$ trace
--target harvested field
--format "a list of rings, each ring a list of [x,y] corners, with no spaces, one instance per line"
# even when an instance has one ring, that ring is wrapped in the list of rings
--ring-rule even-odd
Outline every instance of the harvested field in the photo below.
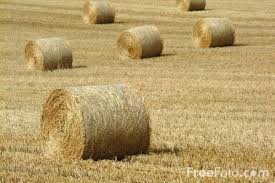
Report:
[[[81,15],[82,3],[78,0],[0,0],[0,7],[0,161],[0,182],[194,182],[198,181],[209,182],[275,182],[275,5],[274,0],[249,0],[245,1],[233,0],[208,0],[205,11],[187,12],[183,14],[177,12],[176,1],[172,0],[111,0],[116,12],[115,24],[85,25]],[[44,144],[40,136],[40,122],[42,106],[51,90],[84,85],[103,85],[117,83],[129,84],[140,90],[147,103],[150,112],[152,133],[149,154],[130,156],[121,161],[113,160],[84,160],[72,162],[46,159],[42,156]],[[28,70],[24,58],[24,47],[28,41],[48,37],[62,37],[71,44],[73,55],[73,69],[45,72]],[[139,60],[120,60],[116,51],[116,41],[121,32],[130,28],[144,25],[155,25],[159,30],[164,41],[164,48],[161,56]],[[193,47],[192,32],[193,26],[199,19],[209,17],[225,17],[231,20],[236,30],[235,46],[218,48],[202,49]],[[270,175],[266,177],[214,177],[210,178],[196,177],[187,173],[188,166],[198,170],[212,170],[216,167],[226,170],[268,170]]]

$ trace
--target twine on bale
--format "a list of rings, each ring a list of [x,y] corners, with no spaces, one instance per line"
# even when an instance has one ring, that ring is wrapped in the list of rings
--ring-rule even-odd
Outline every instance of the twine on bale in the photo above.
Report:
[[[128,155],[132,155],[147,152],[150,142],[150,118],[145,106],[142,98],[130,87],[123,85],[108,85],[104,86],[85,86],[54,90],[49,96],[43,107],[41,122],[41,130],[42,136],[47,142],[47,146],[45,150],[46,157],[72,159],[86,159],[90,158],[95,159],[112,158],[116,157],[120,159]]]
[[[35,41],[29,41],[25,47],[25,58],[27,62],[29,70],[30,69],[35,69],[44,71],[58,69],[63,69],[72,68],[72,62],[73,60],[72,55],[72,51],[69,44],[63,39],[61,38],[48,38],[44,39],[40,39]]]
[[[206,5],[206,1],[204,0],[177,0],[176,3],[177,3],[178,11],[180,12],[191,11],[195,11],[204,10]]]
[[[229,19],[223,18],[204,18],[206,19],[202,19],[195,23],[195,24],[193,28],[193,40],[196,46],[199,47],[205,48],[210,47],[216,47],[231,46],[234,44],[235,38],[235,30],[232,24]]]
[[[113,23],[115,19],[115,10],[111,4],[106,0],[87,0],[84,4],[82,11],[82,16],[85,24],[102,24]]]
[[[151,57],[160,56],[162,52],[163,48],[163,41],[160,35],[160,33],[158,29],[154,26],[140,26],[142,27],[138,27],[132,28],[121,33],[121,34],[118,39],[117,44],[117,49],[118,53],[121,58],[130,58],[134,59],[143,58],[147,58]]]

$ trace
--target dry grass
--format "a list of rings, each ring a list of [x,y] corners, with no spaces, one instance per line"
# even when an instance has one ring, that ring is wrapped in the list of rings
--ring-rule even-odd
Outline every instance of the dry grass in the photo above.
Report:
[[[168,182],[193,182],[198,179],[187,177],[185,169],[188,165],[197,168],[212,168],[216,166],[231,169],[243,169],[261,168],[268,169],[274,175],[269,178],[269,182],[274,181],[275,163],[274,159],[275,147],[275,59],[275,5],[273,0],[250,0],[246,1],[232,0],[219,0],[207,1],[207,11],[189,12],[179,16],[176,10],[175,1],[147,0],[135,1],[113,0],[112,2],[117,9],[116,23],[105,25],[84,25],[81,16],[81,3],[77,0],[54,0],[48,1],[26,0],[1,0],[0,5],[1,12],[0,21],[0,122],[0,181],[47,182],[45,181],[74,182],[80,181],[85,182],[97,181],[104,182],[159,182],[164,180]],[[41,107],[50,90],[69,86],[113,84],[114,83],[129,83],[140,90],[148,103],[152,124],[152,137],[149,155],[130,156],[122,161],[105,160],[96,162],[91,160],[74,162],[60,161],[53,161],[42,158],[41,141],[39,137]],[[26,41],[52,36],[66,38],[71,43],[74,56],[73,69],[50,72],[29,71],[25,69],[23,49]],[[116,39],[121,32],[135,26],[157,25],[165,42],[163,56],[159,57],[136,61],[119,60],[116,54]],[[197,20],[206,17],[229,17],[236,28],[236,46],[231,47],[204,49],[192,48],[192,27]],[[232,179],[201,179],[207,182],[250,181],[244,178]],[[263,182],[268,180],[258,179]]]

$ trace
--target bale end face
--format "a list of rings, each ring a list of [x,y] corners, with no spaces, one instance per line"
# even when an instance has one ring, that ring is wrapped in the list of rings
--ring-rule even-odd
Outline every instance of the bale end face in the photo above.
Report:
[[[206,48],[211,46],[212,39],[212,35],[211,30],[203,21],[204,20],[197,21],[193,28],[193,40],[196,47],[202,48]]]
[[[77,102],[70,92],[60,89],[58,90],[54,90],[49,96],[46,102],[43,106],[43,110],[41,118],[41,134],[44,140],[48,141],[47,142],[45,150],[45,156],[47,157],[56,158],[54,157],[69,159],[81,159],[84,149],[85,139],[84,134],[80,132],[82,127],[81,124],[82,116],[76,108]]]
[[[125,59],[129,58],[133,59],[142,58],[142,46],[139,41],[138,38],[131,34],[130,32],[126,31],[119,36],[117,43],[117,50],[118,54],[121,59]]]
[[[44,70],[43,59],[43,55],[39,47],[34,41],[30,41],[25,47],[24,54],[25,52],[25,58],[27,62],[28,69],[35,70]]]

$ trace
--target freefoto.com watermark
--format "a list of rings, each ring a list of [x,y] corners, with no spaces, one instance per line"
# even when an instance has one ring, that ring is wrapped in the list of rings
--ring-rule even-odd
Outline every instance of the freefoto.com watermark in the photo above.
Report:
[[[233,177],[232,178],[242,177],[245,178],[266,178],[270,177],[270,172],[267,170],[263,170],[255,169],[239,171],[240,170],[225,170],[220,167],[215,167],[214,169],[210,170],[211,169],[205,170],[197,170],[191,167],[187,167],[186,169],[188,178],[189,177],[206,178],[216,177],[225,178]]]

